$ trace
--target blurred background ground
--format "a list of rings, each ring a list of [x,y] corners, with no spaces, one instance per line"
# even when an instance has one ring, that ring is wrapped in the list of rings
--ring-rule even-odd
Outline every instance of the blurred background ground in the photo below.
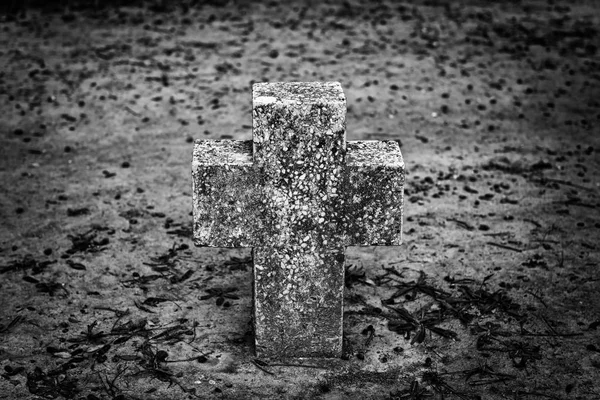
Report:
[[[397,1],[322,1],[98,2],[7,3],[0,25],[0,247],[0,398],[141,399],[235,398],[502,399],[600,399],[600,306],[598,274],[600,221],[600,107],[599,4],[594,1]],[[407,167],[404,244],[396,248],[349,248],[347,261],[345,307],[345,357],[328,365],[306,361],[300,366],[271,365],[253,357],[251,323],[251,260],[249,250],[194,249],[191,242],[191,156],[193,139],[251,139],[251,86],[252,82],[332,80],[341,82],[348,101],[347,138],[399,140]]]

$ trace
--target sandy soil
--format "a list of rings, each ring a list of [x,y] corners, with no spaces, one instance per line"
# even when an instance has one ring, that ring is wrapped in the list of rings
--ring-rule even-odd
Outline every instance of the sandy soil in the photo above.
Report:
[[[600,3],[593,1],[462,1],[360,2],[352,1],[170,3],[166,10],[151,4],[96,9],[73,6],[62,13],[36,9],[17,19],[6,18],[0,25],[0,354],[2,399],[206,399],[322,398],[401,399],[600,399],[600,286],[598,274],[600,225],[600,54]],[[191,156],[193,139],[251,139],[251,82],[340,80],[348,99],[348,139],[398,139],[407,165],[405,244],[396,248],[348,248],[344,359],[327,362],[302,360],[293,365],[277,365],[253,358],[251,323],[251,262],[249,249],[195,249],[191,243]]]

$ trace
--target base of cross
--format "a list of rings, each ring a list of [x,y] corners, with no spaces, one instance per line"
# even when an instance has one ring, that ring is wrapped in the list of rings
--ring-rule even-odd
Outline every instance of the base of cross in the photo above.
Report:
[[[272,359],[338,357],[342,356],[342,338],[345,247],[350,246],[381,245],[399,245],[401,241],[404,177],[404,164],[398,143],[391,141],[369,141],[345,142],[345,98],[339,83],[330,82],[254,84],[253,89],[253,141],[195,141],[192,170],[193,183],[194,243],[199,246],[228,247],[252,247],[254,259],[254,320],[256,351],[258,357]]]
[[[256,353],[264,357],[340,357],[342,349],[342,322],[344,275],[344,250],[313,248],[306,249],[293,247],[273,249],[255,248],[253,249],[254,267],[254,322]]]

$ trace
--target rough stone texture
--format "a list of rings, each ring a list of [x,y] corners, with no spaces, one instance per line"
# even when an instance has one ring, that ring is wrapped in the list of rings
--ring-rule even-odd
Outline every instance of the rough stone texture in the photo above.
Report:
[[[345,245],[398,245],[401,241],[404,165],[397,142],[362,141],[345,143],[345,99],[340,83],[262,83],[253,85],[253,141],[197,141],[194,148],[193,165],[194,243],[199,246],[232,247],[253,247],[254,263],[254,315],[257,356],[273,358],[304,357],[334,357],[341,356],[344,258]]]

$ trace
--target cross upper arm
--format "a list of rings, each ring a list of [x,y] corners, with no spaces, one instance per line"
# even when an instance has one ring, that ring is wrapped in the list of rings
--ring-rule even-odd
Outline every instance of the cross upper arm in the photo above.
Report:
[[[268,233],[275,222],[258,216],[261,209],[261,177],[252,164],[252,141],[198,141],[194,147],[193,168],[193,187],[194,241],[196,245],[216,247],[254,247],[262,236]],[[401,241],[403,206],[404,164],[398,144],[390,141],[357,141],[347,143],[345,183],[342,195],[343,223],[340,229],[345,231],[345,246],[385,245],[399,245]]]

